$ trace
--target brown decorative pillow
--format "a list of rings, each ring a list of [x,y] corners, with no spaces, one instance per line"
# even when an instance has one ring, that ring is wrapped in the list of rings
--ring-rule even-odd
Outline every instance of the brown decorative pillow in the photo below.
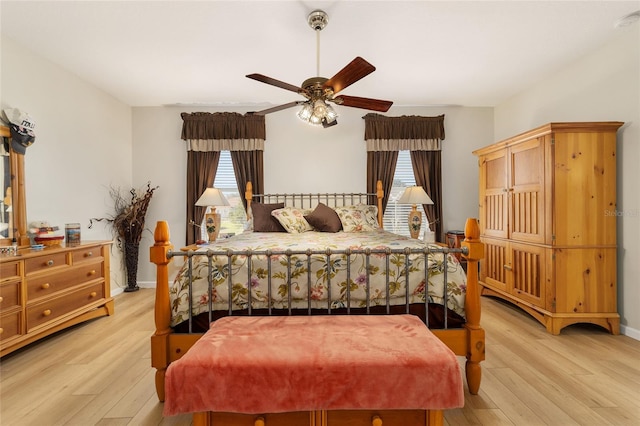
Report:
[[[253,220],[253,232],[286,232],[285,228],[281,225],[279,221],[270,214],[274,210],[284,208],[284,203],[266,204],[255,202],[251,202],[251,208]]]
[[[339,232],[342,228],[341,220],[335,210],[320,202],[310,214],[304,216],[308,223],[316,230],[322,232],[333,232],[331,233]]]

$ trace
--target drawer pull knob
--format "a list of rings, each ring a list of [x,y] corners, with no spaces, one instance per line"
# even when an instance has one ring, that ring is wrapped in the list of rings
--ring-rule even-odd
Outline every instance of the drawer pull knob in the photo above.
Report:
[[[0,303],[2,303],[4,299],[2,298],[4,297],[0,296]]]
[[[93,253],[91,252],[87,252],[85,255],[85,257],[92,257],[93,255]]]
[[[4,328],[0,328],[0,336],[2,334],[4,330],[2,329]]]
[[[41,285],[41,288],[44,289],[48,289],[50,288],[50,284],[49,283],[45,283]]]
[[[88,276],[91,276],[96,274],[96,270],[92,270],[88,272]]]
[[[50,316],[52,312],[50,309],[47,309],[43,311],[43,316]]]
[[[54,261],[52,260],[50,260],[46,262],[46,266],[50,266],[49,267],[54,265]]]
[[[374,415],[372,418],[372,426],[383,426],[383,424],[382,420],[378,415]]]
[[[255,419],[254,426],[264,426],[266,425],[265,420],[263,417],[259,417]]]
[[[97,293],[95,292],[91,292],[90,295],[91,298],[96,297]]]

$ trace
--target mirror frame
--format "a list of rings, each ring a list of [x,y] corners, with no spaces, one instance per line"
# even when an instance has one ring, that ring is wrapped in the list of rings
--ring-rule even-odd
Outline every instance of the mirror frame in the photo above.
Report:
[[[18,246],[22,247],[30,245],[30,239],[27,232],[26,198],[24,169],[24,155],[16,153],[12,148],[9,142],[10,174],[12,195],[13,221],[12,236],[8,238],[0,238],[0,246],[12,245],[12,238],[16,239]],[[0,126],[0,136],[10,138],[10,129],[6,126]]]

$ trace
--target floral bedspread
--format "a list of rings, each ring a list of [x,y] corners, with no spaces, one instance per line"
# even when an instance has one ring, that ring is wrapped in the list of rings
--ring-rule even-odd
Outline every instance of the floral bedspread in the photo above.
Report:
[[[229,310],[229,298],[234,310],[247,309],[251,298],[251,308],[256,309],[271,307],[277,309],[298,308],[327,309],[329,302],[332,309],[347,307],[348,302],[354,308],[367,306],[367,280],[369,284],[369,306],[387,305],[386,275],[389,271],[389,305],[402,305],[406,303],[406,253],[389,253],[388,268],[384,253],[356,254],[350,255],[350,272],[347,274],[347,255],[334,253],[329,259],[326,254],[313,254],[309,263],[306,254],[272,254],[269,261],[265,254],[246,255],[234,254],[230,258],[226,254],[211,256],[211,270],[207,256],[193,256],[191,279],[188,270],[188,260],[184,258],[184,263],[170,288],[170,298],[172,313],[171,327],[188,319],[189,284],[192,280],[193,316],[208,311],[210,302],[214,310]],[[424,242],[393,234],[379,229],[371,232],[350,232],[327,233],[320,232],[288,233],[270,233],[248,232],[200,248],[198,252],[241,251],[307,251],[382,249],[424,248]],[[425,303],[425,268],[428,269],[428,302],[442,304],[445,298],[444,269],[447,268],[446,298],[448,307],[463,317],[466,288],[466,276],[460,264],[452,254],[447,255],[446,264],[442,253],[431,253],[426,256],[422,252],[409,255],[409,303]],[[210,298],[207,277],[210,270],[212,279],[212,289]],[[267,276],[271,275],[271,289],[269,289]],[[231,274],[231,292],[229,292],[229,274]]]

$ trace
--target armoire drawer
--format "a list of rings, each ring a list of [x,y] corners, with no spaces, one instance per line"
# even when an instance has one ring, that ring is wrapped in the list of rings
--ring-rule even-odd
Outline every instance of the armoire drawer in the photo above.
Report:
[[[29,275],[34,273],[46,271],[61,267],[68,267],[67,256],[65,252],[55,252],[36,257],[25,259],[25,274]]]
[[[84,287],[69,293],[65,293],[59,297],[46,300],[40,303],[32,304],[27,306],[27,330],[28,332],[35,328],[75,310],[105,298],[103,281]]]
[[[21,282],[20,280],[16,281],[2,283],[0,286],[0,310],[5,311],[13,307],[20,307],[20,288]]]
[[[56,292],[96,279],[103,277],[103,263],[101,262],[82,264],[72,269],[66,269],[62,271],[50,274],[30,277],[27,278],[27,301],[29,302],[43,297],[47,297]]]
[[[11,313],[0,316],[0,341],[4,341],[21,334],[20,323],[21,311]]]

